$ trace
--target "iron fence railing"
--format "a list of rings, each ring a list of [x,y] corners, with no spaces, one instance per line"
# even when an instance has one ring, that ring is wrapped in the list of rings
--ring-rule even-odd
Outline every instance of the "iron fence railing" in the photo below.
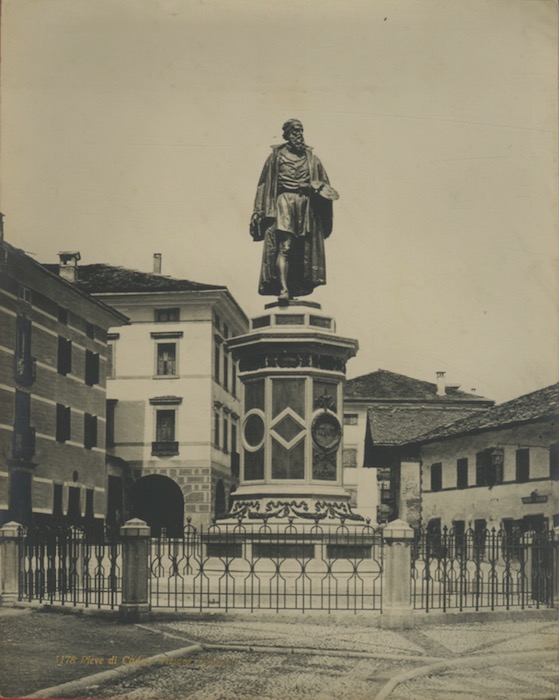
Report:
[[[21,529],[19,545],[19,600],[36,601],[43,603],[115,608],[120,602],[122,586],[121,566],[122,548],[117,532],[109,529],[60,526],[54,525],[35,529]]]
[[[431,610],[517,608],[553,606],[554,572],[554,532],[524,533],[493,529],[458,531],[454,529],[443,528],[435,531],[417,531],[412,550],[412,600],[414,609]]]
[[[205,530],[187,526],[182,538],[152,538],[150,592],[152,607],[209,609],[286,610],[349,610],[353,611],[380,610],[382,598],[382,540],[380,534],[367,525],[349,528],[343,524],[331,529],[318,525],[308,526],[258,524],[249,525],[214,524]]]

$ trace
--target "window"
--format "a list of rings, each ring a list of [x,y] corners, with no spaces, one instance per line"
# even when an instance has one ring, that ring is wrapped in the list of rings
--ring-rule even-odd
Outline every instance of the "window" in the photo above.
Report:
[[[503,448],[490,448],[476,453],[476,486],[492,486],[503,482],[503,474],[504,452]]]
[[[35,368],[33,359],[31,353],[31,331],[32,333],[31,321],[24,316],[17,315],[16,324],[16,343],[14,359],[14,376],[17,382],[26,386],[31,385],[35,378]]]
[[[97,416],[86,413],[84,415],[84,446],[87,450],[97,446]]]
[[[172,409],[157,409],[156,413],[155,440],[152,444],[152,454],[159,456],[170,456],[179,454],[179,446],[176,440],[176,411]]]
[[[223,334],[225,338],[228,338],[229,336],[229,328],[227,323],[224,323],[223,326]]]
[[[178,322],[180,319],[180,308],[167,308],[165,309],[156,309],[155,311],[154,318],[155,322],[159,323],[170,322]]]
[[[530,469],[530,451],[526,448],[516,450],[516,482],[521,483],[529,481],[530,477],[529,473]]]
[[[57,368],[59,374],[66,375],[71,372],[72,366],[72,341],[66,338],[59,336],[58,339],[58,345]]]
[[[221,331],[221,320],[219,315],[215,312],[213,317],[214,319],[214,324],[215,328],[219,331]]]
[[[54,483],[53,486],[53,516],[56,518],[61,518],[63,515],[63,485]]]
[[[214,339],[214,377],[215,381],[219,383],[220,381],[221,353],[221,339]]]
[[[56,406],[56,441],[61,443],[71,439],[71,408],[58,403]]]
[[[68,310],[62,307],[59,307],[57,316],[60,323],[67,325],[68,321]]]
[[[438,462],[431,465],[431,491],[440,491],[442,487],[442,463]]]
[[[344,414],[344,424],[347,425],[357,425],[358,421],[358,414],[354,413],[348,413]]]
[[[432,556],[437,557],[442,556],[442,543],[441,518],[435,518],[428,521],[426,534],[427,546]]]
[[[465,521],[461,520],[454,520],[453,524],[452,532],[454,539],[455,556],[463,556],[465,553]]]
[[[81,518],[81,512],[80,495],[81,489],[78,487],[69,487],[68,509],[67,513],[68,519],[70,522],[75,524],[79,522]]]
[[[175,411],[168,409],[161,409],[156,411],[156,441],[161,442],[171,442],[175,441]]]
[[[157,349],[157,376],[177,376],[176,353],[176,343],[159,343],[156,345]]]
[[[487,524],[485,519],[476,519],[474,522],[474,539],[473,543],[474,547],[474,556],[481,559],[484,555],[485,551],[485,546],[487,534]]]
[[[550,479],[555,480],[559,480],[559,443],[556,443],[549,446],[549,459]]]
[[[220,416],[218,412],[214,412],[214,445],[217,447],[221,446],[220,445]]]
[[[99,383],[99,354],[86,350],[85,361],[85,382],[89,387]]]
[[[232,422],[231,427],[231,452],[235,454],[238,450],[237,449],[238,445],[237,434],[237,426],[235,422]]]
[[[94,520],[94,489],[86,489],[85,515],[85,520],[90,521]]]
[[[231,369],[232,369],[231,392],[233,396],[237,396],[237,365],[235,361],[233,359]]]
[[[22,285],[18,285],[18,297],[24,301],[28,303],[31,303],[32,298],[32,294],[30,289]]]
[[[223,449],[226,454],[229,450],[229,421],[226,415],[223,418]]]
[[[115,410],[117,401],[114,399],[110,399],[106,401],[106,447],[115,447]]]
[[[228,390],[229,378],[229,355],[225,349],[223,355],[223,385],[226,390]]]
[[[457,489],[464,489],[468,487],[468,458],[461,458],[457,460]]]
[[[86,334],[88,338],[93,339],[95,338],[95,327],[92,323],[86,322]]]

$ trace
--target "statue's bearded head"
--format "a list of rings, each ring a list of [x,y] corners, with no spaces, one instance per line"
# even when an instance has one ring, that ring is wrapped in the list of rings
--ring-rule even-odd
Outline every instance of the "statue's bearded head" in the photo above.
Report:
[[[288,142],[290,149],[297,153],[304,153],[305,145],[303,133],[304,131],[302,123],[296,119],[291,119],[283,124],[283,137]]]

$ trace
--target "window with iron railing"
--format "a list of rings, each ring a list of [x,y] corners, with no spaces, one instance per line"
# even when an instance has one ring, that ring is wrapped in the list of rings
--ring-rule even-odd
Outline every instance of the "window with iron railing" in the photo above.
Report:
[[[13,458],[20,460],[27,461],[31,460],[35,453],[35,427],[29,427],[13,431]]]
[[[169,409],[156,410],[156,431],[155,440],[152,444],[152,454],[159,456],[174,455],[178,454],[179,450],[178,442],[175,438],[175,433],[176,411]]]

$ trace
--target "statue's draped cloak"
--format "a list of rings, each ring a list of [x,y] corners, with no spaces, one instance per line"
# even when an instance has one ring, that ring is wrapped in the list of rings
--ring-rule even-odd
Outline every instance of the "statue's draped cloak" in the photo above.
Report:
[[[326,283],[324,240],[332,233],[333,211],[332,202],[316,194],[311,194],[305,225],[305,236],[294,238],[290,260],[288,282],[288,287],[292,296],[303,296],[312,293],[315,287]],[[263,239],[263,253],[259,289],[261,295],[279,295],[281,288],[277,270],[276,207],[280,153],[286,144],[274,147],[265,164],[258,184],[254,207],[254,212],[260,216],[260,232]],[[306,146],[306,152],[309,166],[310,180],[330,184],[327,175],[319,159]]]

